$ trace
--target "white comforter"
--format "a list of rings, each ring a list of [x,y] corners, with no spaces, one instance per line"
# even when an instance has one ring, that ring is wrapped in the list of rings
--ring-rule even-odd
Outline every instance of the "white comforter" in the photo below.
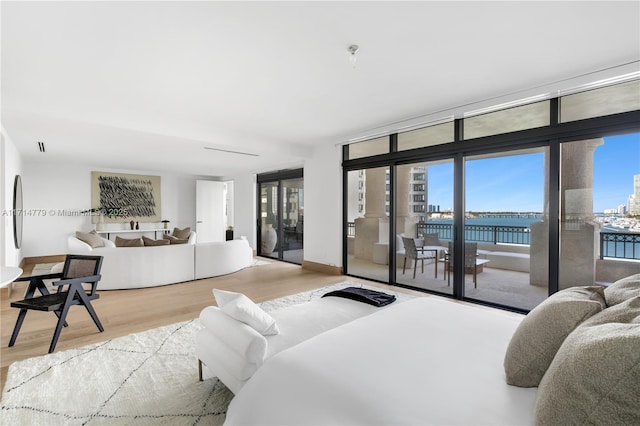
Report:
[[[328,331],[273,356],[253,376],[231,402],[225,425],[348,425],[502,424],[532,424],[536,388],[525,389],[507,385],[504,378],[503,361],[506,347],[521,318],[509,313],[426,296],[405,302]]]

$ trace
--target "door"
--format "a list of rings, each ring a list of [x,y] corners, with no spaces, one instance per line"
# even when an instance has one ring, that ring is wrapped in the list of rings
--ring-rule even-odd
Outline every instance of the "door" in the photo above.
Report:
[[[198,180],[196,184],[196,234],[197,242],[212,242],[225,240],[225,182],[208,181]]]
[[[465,179],[464,218],[464,230],[461,234],[465,243],[464,252],[464,296],[468,298],[529,311],[548,297],[548,246],[549,224],[546,189],[549,178],[547,168],[549,151],[547,147],[528,149],[465,157],[464,172]]]
[[[297,264],[302,264],[303,256],[304,194],[303,169],[296,169],[258,175],[258,255],[264,256]]]

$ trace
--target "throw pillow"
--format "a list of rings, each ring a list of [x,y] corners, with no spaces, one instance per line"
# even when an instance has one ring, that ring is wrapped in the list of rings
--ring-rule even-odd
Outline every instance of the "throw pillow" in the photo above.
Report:
[[[170,235],[164,235],[163,238],[164,240],[168,240],[170,244],[184,244],[188,243],[188,239],[180,239],[174,236]]]
[[[143,242],[141,238],[137,238],[131,239],[123,238],[116,236],[115,243],[116,247],[143,247]]]
[[[219,308],[227,315],[235,319],[248,325],[263,335],[274,335],[280,332],[275,320],[252,301],[248,297],[243,294],[215,289],[213,289],[213,293]]]
[[[623,302],[628,299],[636,296],[640,296],[640,274],[636,274],[619,280],[605,288],[605,298],[608,306],[612,306]]]
[[[144,246],[152,246],[169,245],[170,241],[166,239],[155,240],[144,236],[142,238]]]
[[[93,248],[99,247],[103,247],[105,245],[104,242],[94,230],[88,233],[77,231],[75,234],[78,239],[88,244]]]
[[[190,227],[183,228],[185,229],[174,228],[173,232],[173,236],[179,239],[188,239],[191,233],[191,231]]]
[[[637,424],[640,418],[640,297],[635,297],[605,310],[586,321],[570,334],[562,345],[541,382],[537,393],[535,407],[535,424],[564,425],[606,424],[612,425]]]
[[[531,311],[522,321],[512,337],[505,354],[504,367],[508,384],[523,387],[534,387],[538,385],[566,337],[579,325],[587,319],[606,308],[604,296],[604,288],[600,286],[590,286],[588,287],[573,287],[555,293]]]

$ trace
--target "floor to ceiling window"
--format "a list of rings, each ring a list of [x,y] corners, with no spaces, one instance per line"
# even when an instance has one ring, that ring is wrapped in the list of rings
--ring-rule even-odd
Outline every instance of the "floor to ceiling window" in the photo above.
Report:
[[[608,283],[640,271],[640,135],[640,79],[572,91],[569,95],[489,109],[415,130],[353,143],[344,148],[345,227],[344,262],[346,274],[527,312],[553,293],[568,286]]]
[[[259,224],[257,232],[258,240],[258,255],[298,264],[302,264],[303,259],[304,223],[304,183],[302,173],[302,169],[298,169],[258,175],[258,210]]]

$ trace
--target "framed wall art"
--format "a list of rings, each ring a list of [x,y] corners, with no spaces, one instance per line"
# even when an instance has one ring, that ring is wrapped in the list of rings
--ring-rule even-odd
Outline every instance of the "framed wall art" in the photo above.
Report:
[[[91,205],[93,213],[92,218],[92,223],[98,223],[101,215],[105,223],[111,223],[135,221],[146,222],[161,222],[161,176],[153,176],[91,171],[92,198]]]

